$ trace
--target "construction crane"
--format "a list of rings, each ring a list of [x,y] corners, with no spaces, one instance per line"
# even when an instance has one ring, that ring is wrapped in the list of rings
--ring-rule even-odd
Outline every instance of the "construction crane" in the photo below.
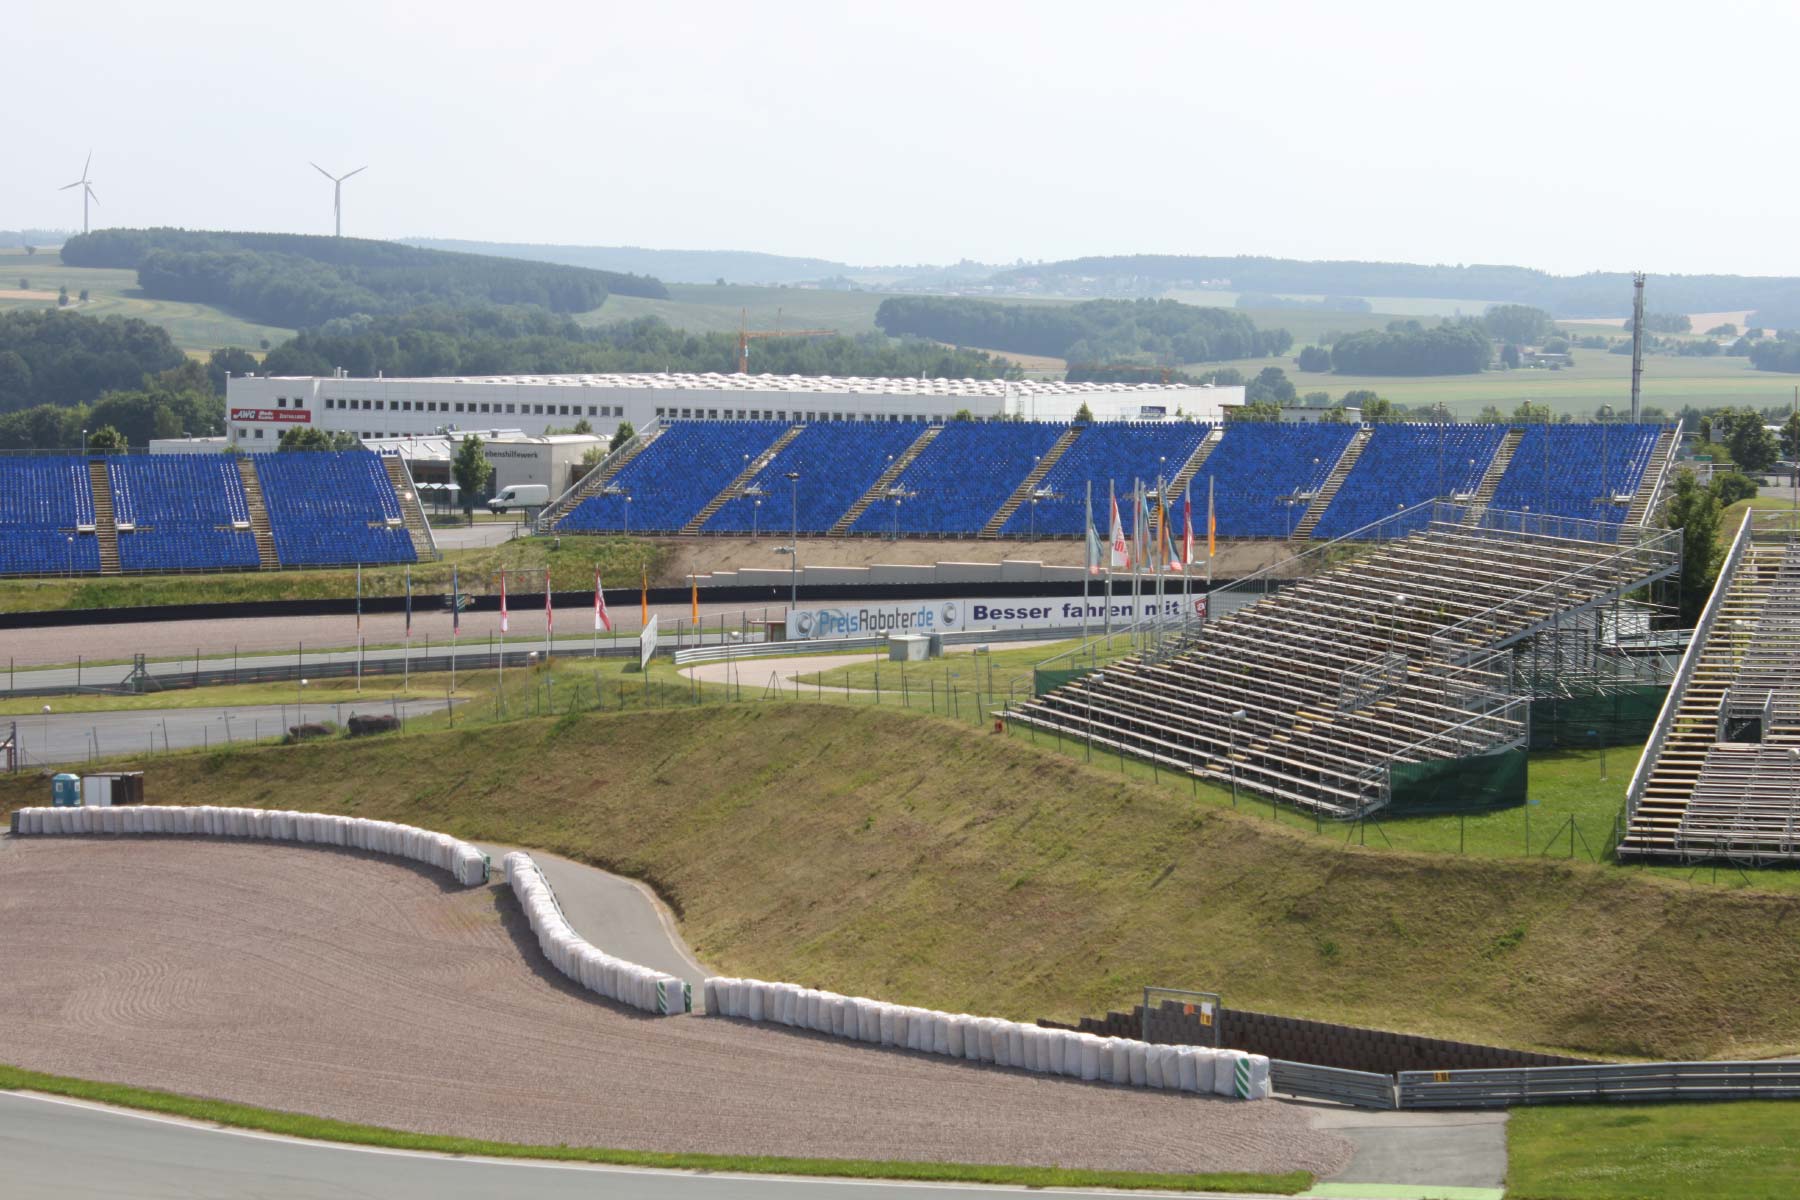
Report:
[[[741,310],[737,374],[747,374],[749,363],[749,343],[753,340],[795,337],[836,336],[838,331],[834,329],[810,329],[749,331],[744,326],[744,322],[747,318],[747,310]]]

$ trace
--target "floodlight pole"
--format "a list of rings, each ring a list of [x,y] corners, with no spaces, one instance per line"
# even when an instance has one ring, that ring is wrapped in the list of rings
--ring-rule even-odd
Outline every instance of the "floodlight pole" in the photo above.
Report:
[[[791,526],[790,555],[790,613],[797,610],[797,483],[800,477],[798,472],[790,471],[785,475],[790,483],[790,504]]]

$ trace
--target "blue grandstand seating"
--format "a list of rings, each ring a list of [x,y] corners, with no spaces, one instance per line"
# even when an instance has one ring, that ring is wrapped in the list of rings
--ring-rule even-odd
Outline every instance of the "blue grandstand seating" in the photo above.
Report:
[[[1623,520],[1629,509],[1629,497],[1642,481],[1662,426],[1652,424],[1568,425],[1528,425],[1490,502],[1496,508],[1569,517],[1613,521]],[[1615,495],[1627,496],[1621,503],[1602,498]]]
[[[401,505],[379,456],[364,450],[340,452],[277,452],[258,455],[254,462],[268,514],[277,557],[283,566],[303,566],[416,562],[412,536],[402,523]]]
[[[677,421],[655,438],[645,450],[623,466],[604,491],[587,497],[557,524],[560,529],[572,531],[670,533],[681,529],[743,470],[746,459],[761,456],[791,425],[781,421]],[[857,425],[858,430],[871,431],[876,427]]]
[[[1304,514],[1306,502],[1295,497],[1316,491],[1323,485],[1357,428],[1348,424],[1285,424],[1269,422],[1237,422],[1228,425],[1222,439],[1190,483],[1197,512],[1210,482],[1218,535],[1237,538],[1278,538],[1288,536]]]
[[[900,475],[897,485],[906,496],[897,512],[883,504],[872,505],[851,527],[852,533],[879,533],[895,527],[902,534],[928,534],[952,537],[976,535],[1068,427],[1061,424],[1008,422],[982,423],[953,420]]]
[[[1311,534],[1319,540],[1339,537],[1428,500],[1475,491],[1504,437],[1505,427],[1497,425],[1434,424],[1388,424],[1375,425],[1370,439]],[[1430,521],[1429,511],[1420,512],[1417,523],[1421,527]]]
[[[117,456],[107,459],[115,520],[119,525],[119,561],[123,571],[257,568],[259,560],[254,534],[250,531],[247,499],[235,457],[215,453],[202,455]]]
[[[67,455],[6,458],[0,473],[0,575],[98,572],[100,564],[97,541],[93,533],[79,533],[78,526],[92,526],[95,514],[86,458]]]
[[[1159,474],[1172,480],[1205,440],[1213,426],[1181,422],[1148,422],[1144,423],[1097,423],[1088,425],[1046,474],[1038,489],[1039,499],[1034,512],[1031,503],[1022,503],[1001,528],[1002,536],[1027,536],[1034,530],[1040,536],[1081,536],[1088,484],[1093,484],[1096,528],[1105,533],[1109,482],[1121,496],[1129,492],[1135,478],[1152,487]]]
[[[926,430],[924,423],[819,422],[809,425],[748,483],[746,494],[727,502],[702,527],[706,533],[748,533],[754,528],[777,533],[794,528],[792,492],[798,493],[798,530],[803,533],[823,533],[829,530],[902,452]],[[792,471],[802,476],[793,490],[785,476]]]

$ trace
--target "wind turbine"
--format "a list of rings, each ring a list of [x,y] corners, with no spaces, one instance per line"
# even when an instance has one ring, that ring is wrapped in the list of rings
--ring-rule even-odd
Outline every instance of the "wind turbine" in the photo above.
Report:
[[[334,223],[335,231],[334,236],[341,237],[341,186],[343,181],[367,169],[366,165],[341,176],[333,176],[323,168],[315,163],[311,163],[319,172],[334,183]]]
[[[92,153],[91,149],[84,166],[82,176],[77,180],[57,190],[67,190],[77,187],[83,188],[83,210],[84,214],[83,229],[84,234],[89,233],[89,216],[88,209],[90,200],[94,203],[98,202],[88,177],[88,170],[91,165]]]

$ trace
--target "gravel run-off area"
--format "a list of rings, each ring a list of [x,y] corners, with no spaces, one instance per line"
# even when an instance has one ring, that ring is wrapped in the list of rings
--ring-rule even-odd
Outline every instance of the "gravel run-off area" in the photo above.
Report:
[[[0,852],[0,1060],[28,1069],[150,1087],[407,1130],[513,1141],[669,1151],[1000,1163],[1159,1171],[1335,1172],[1350,1160],[1350,1142],[1311,1128],[1305,1109],[1275,1101],[1243,1102],[1072,1081],[870,1047],[715,1017],[644,1017],[589,996],[550,969],[505,888],[458,889],[440,874],[359,852],[175,838],[3,839]]]

